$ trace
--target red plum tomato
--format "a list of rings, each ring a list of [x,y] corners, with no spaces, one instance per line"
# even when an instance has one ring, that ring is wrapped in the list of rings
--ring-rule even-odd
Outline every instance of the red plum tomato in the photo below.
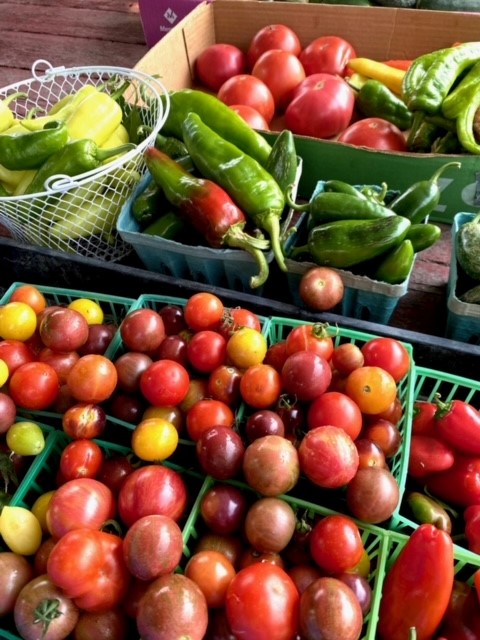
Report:
[[[354,110],[355,98],[353,91],[343,78],[327,74],[319,74],[314,85],[310,88],[303,90],[299,89],[297,95],[292,100],[285,111],[285,125],[295,134],[304,135],[324,139],[332,138],[345,130],[351,122]]]
[[[337,141],[356,146],[361,146],[386,151],[394,151],[403,152],[407,150],[406,140],[404,135],[400,129],[393,124],[383,119],[372,117],[358,120],[343,130],[337,138]]]
[[[231,77],[246,72],[247,68],[247,57],[244,51],[231,44],[225,43],[215,43],[205,48],[198,56],[195,61],[194,68],[195,75],[201,83],[216,93],[223,83]]]
[[[250,42],[247,52],[248,64],[251,69],[261,54],[271,49],[278,49],[287,51],[297,56],[301,53],[301,43],[299,37],[293,29],[283,24],[269,24],[257,31],[254,35]]]
[[[255,109],[265,120],[269,125],[273,117],[275,110],[275,106],[274,97],[270,89],[265,82],[261,79],[249,74],[241,74],[228,79],[220,88],[216,97],[229,106],[236,105],[243,105]]]
[[[228,622],[235,637],[247,640],[290,640],[295,637],[298,627],[298,617],[299,593],[293,581],[285,570],[273,564],[260,562],[252,564],[240,570],[231,581],[227,590],[225,607]]]
[[[299,58],[303,65],[307,76],[317,73],[326,73],[340,76],[344,76],[347,65],[352,58],[356,57],[356,53],[352,45],[347,41],[341,37],[330,35],[318,37],[309,43],[299,54]]]
[[[297,56],[290,52],[277,49],[272,49],[262,54],[257,60],[252,69],[252,75],[260,79],[267,85],[271,92],[274,100],[276,112],[284,112],[292,99],[295,90],[298,86],[306,77],[303,67]]]

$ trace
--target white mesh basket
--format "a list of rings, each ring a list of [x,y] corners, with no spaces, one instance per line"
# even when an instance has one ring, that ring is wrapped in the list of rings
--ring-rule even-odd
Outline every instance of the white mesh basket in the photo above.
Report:
[[[32,78],[0,89],[0,101],[17,92],[24,92],[28,97],[15,100],[9,106],[17,118],[22,119],[35,108],[46,111],[64,97],[89,84],[111,93],[125,82],[130,83],[124,95],[126,112],[138,107],[139,121],[149,133],[135,148],[94,170],[72,177],[59,174],[48,179],[43,192],[26,195],[0,197],[0,221],[10,232],[13,238],[25,244],[33,244],[105,260],[118,260],[131,252],[131,246],[123,241],[116,231],[116,220],[123,205],[147,170],[143,154],[146,148],[154,145],[156,136],[165,122],[170,105],[168,92],[158,80],[140,71],[119,67],[95,67],[53,68],[47,61],[37,60],[32,67]]]

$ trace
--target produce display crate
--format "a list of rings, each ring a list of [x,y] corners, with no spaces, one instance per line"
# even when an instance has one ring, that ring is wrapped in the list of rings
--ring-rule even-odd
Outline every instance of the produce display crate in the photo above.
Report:
[[[467,303],[460,300],[458,296],[460,293],[460,286],[462,281],[467,279],[456,259],[456,235],[461,227],[466,223],[472,221],[476,214],[460,212],[455,215],[451,230],[451,258],[447,290],[447,313],[446,336],[452,339],[466,342],[471,344],[480,345],[480,304]],[[480,283],[470,280],[470,286],[472,287]]]
[[[413,266],[410,273],[404,282],[397,284],[390,284],[375,280],[366,275],[355,273],[347,269],[334,269],[341,275],[344,286],[344,295],[341,301],[337,306],[338,311],[341,315],[383,324],[388,324],[402,297],[407,293],[410,276]],[[286,262],[288,271],[287,278],[292,302],[299,307],[305,306],[299,295],[299,285],[303,275],[318,264],[310,261],[299,261],[287,257]],[[306,245],[308,234],[308,214],[304,214],[298,223],[296,232],[289,237],[286,244],[286,250],[287,254],[297,246]],[[319,180],[310,198],[310,202],[324,190],[325,181]],[[399,193],[390,191],[386,196],[389,200]],[[372,189],[380,191],[380,187],[376,185],[367,185]]]
[[[399,450],[389,461],[389,467],[399,486],[399,504],[386,526],[391,527],[390,520],[394,522],[405,489],[408,467],[408,454],[410,449],[411,427],[413,416],[413,404],[415,393],[416,366],[414,360],[414,352],[412,346],[407,343],[403,343],[410,356],[411,364],[409,372],[398,384],[398,394],[403,410],[403,415],[398,425],[402,439],[402,445]],[[285,338],[293,328],[305,323],[300,320],[288,319],[277,317],[271,317],[267,325],[266,334],[270,345]],[[347,342],[351,342],[361,347],[376,335],[337,327],[329,326],[329,332],[334,338],[335,346]],[[315,495],[321,493],[323,500],[340,504],[347,511],[345,496],[340,492],[327,490],[321,491],[315,487]]]
[[[473,404],[476,408],[480,408],[480,381],[467,378],[445,372],[417,366],[414,388],[414,401],[433,401],[438,393],[444,403],[456,399]],[[418,527],[418,523],[412,520],[412,515],[406,503],[403,499],[398,508],[392,516],[391,528],[402,533],[410,534],[414,529]],[[409,487],[409,482],[407,477],[405,495]]]
[[[265,286],[252,289],[250,279],[258,273],[258,267],[252,256],[242,249],[222,248],[212,248],[206,245],[187,244],[180,241],[163,238],[142,233],[141,227],[131,211],[134,201],[151,183],[151,176],[147,174],[137,186],[133,193],[123,206],[117,222],[117,231],[124,241],[131,244],[134,250],[147,269],[178,278],[189,278],[197,282],[229,288],[235,291],[242,291],[261,295]],[[302,162],[299,157],[296,186],[292,189],[295,194],[301,176]],[[273,264],[274,258],[272,250],[264,252],[269,267]],[[284,222],[288,217],[288,210],[284,214]]]
[[[383,571],[387,561],[388,539],[383,529],[374,525],[368,525],[352,518],[359,528],[364,546],[370,558],[371,568],[368,579],[372,589],[372,602],[370,611],[365,615],[361,640],[375,640],[375,633],[378,614],[378,606],[381,596],[381,587],[383,583]],[[184,529],[188,529],[188,535],[185,553],[188,559],[195,551],[196,545],[206,529],[200,513],[200,506],[203,498],[213,486],[225,484],[236,486],[246,493],[251,502],[261,497],[247,485],[239,481],[232,480],[223,482],[218,482],[208,476],[190,513],[188,522]],[[284,494],[279,497],[289,503],[299,518],[306,517],[309,523],[323,517],[338,513],[336,511],[299,497]]]

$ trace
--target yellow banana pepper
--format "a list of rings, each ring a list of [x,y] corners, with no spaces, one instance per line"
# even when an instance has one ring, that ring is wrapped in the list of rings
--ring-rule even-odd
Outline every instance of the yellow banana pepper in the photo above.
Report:
[[[352,58],[347,65],[351,70],[369,78],[377,80],[381,82],[397,95],[401,95],[402,91],[402,84],[403,78],[406,72],[403,70],[395,68],[383,63],[367,58]]]
[[[23,92],[17,92],[10,95],[4,99],[0,101],[0,133],[5,131],[11,127],[15,120],[14,112],[10,109],[9,104],[13,101],[19,98],[28,96]]]
[[[94,141],[98,146],[102,146],[105,141],[109,138],[121,123],[123,115],[121,107],[108,93],[97,92],[88,96],[84,99],[67,119],[66,123],[70,138],[73,141],[87,138]]]
[[[66,121],[85,100],[92,95],[101,93],[92,85],[85,85],[76,93],[66,97],[61,100],[49,111],[48,115],[33,118],[26,118],[19,121],[24,127],[31,131],[43,129],[46,124],[53,121]],[[63,103],[62,107],[57,106],[61,103]]]

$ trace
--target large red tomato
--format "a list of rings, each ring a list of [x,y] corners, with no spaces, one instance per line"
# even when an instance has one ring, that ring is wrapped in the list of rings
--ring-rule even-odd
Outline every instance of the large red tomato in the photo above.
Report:
[[[341,37],[330,35],[318,37],[309,43],[299,54],[299,58],[303,65],[307,75],[318,73],[328,73],[334,75],[344,76],[347,64],[352,58],[356,57],[356,53],[352,45],[347,41]]]
[[[272,49],[279,49],[290,52],[297,56],[301,53],[301,44],[298,35],[289,27],[283,24],[270,24],[260,29],[253,37],[251,41],[247,53],[248,63],[251,69],[259,57],[266,51]]]
[[[245,73],[247,69],[247,56],[242,50],[232,44],[222,43],[216,43],[209,46],[201,52],[195,61],[194,67],[196,76],[202,84],[214,91],[218,91],[222,84],[231,77],[238,74]]]
[[[269,124],[272,119],[275,111],[275,104],[273,95],[266,83],[261,79],[249,74],[239,74],[228,79],[218,90],[217,96],[221,101],[230,106],[237,105],[249,106],[257,111]]]
[[[252,75],[262,80],[269,88],[274,98],[275,106],[277,111],[284,111],[292,99],[294,91],[301,82],[305,79],[306,75],[300,60],[292,53],[278,49],[272,49],[262,54],[256,62],[252,70]]]
[[[298,616],[299,594],[294,582],[283,569],[273,564],[258,562],[241,569],[232,580],[227,590],[226,601],[226,610],[227,618],[233,634],[240,640],[290,640],[295,637],[298,627]]]
[[[301,85],[297,88],[295,95],[285,112],[285,125],[294,133],[319,138],[330,138],[342,132],[349,124],[353,115],[355,100],[354,92],[348,84],[340,77],[328,74],[315,74],[315,82],[307,78],[309,89]]]
[[[353,123],[340,134],[336,140],[356,146],[360,146],[387,151],[397,151],[401,152],[407,150],[405,136],[400,129],[393,124],[383,119],[374,117],[361,119]]]

